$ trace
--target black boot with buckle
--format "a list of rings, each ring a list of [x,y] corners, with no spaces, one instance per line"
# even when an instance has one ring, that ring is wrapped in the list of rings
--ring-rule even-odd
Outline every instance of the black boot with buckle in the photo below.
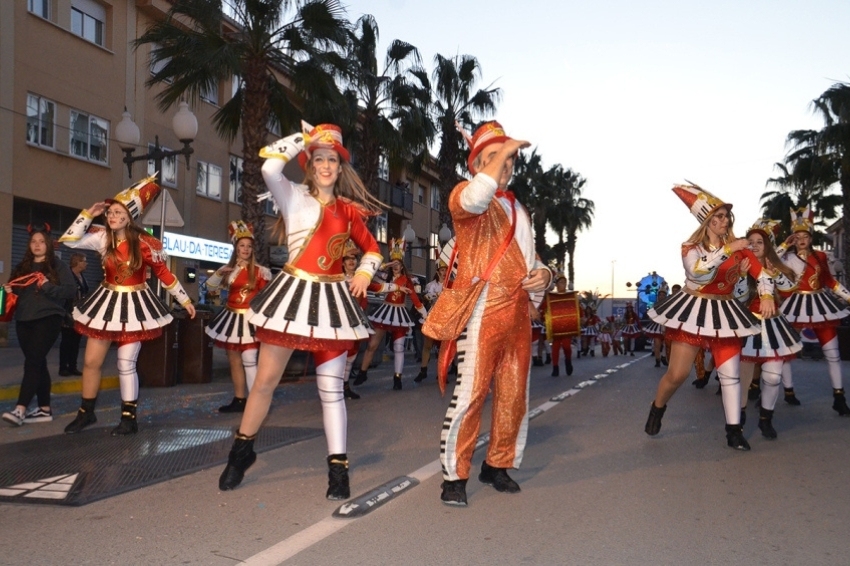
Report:
[[[255,440],[257,435],[247,436],[237,431],[233,444],[228,457],[228,463],[221,475],[219,481],[219,487],[221,491],[231,490],[237,487],[243,480],[245,471],[256,461],[256,454],[253,449]]]
[[[65,427],[64,432],[68,434],[76,433],[81,431],[86,427],[97,422],[97,419],[94,411],[96,402],[96,398],[89,399],[83,398],[81,402],[81,406],[74,420]]]
[[[244,411],[247,400],[247,398],[242,398],[234,396],[231,402],[227,405],[222,406],[218,408],[218,412],[223,413],[243,413]]]
[[[777,438],[777,433],[772,424],[772,418],[774,411],[763,408],[760,408],[760,411],[758,427],[761,431],[764,437],[772,440]]]
[[[834,402],[832,408],[838,412],[839,416],[850,416],[850,408],[847,404],[843,387],[839,389],[834,389],[833,392]]]
[[[352,399],[356,400],[361,398],[361,396],[353,390],[352,390],[348,381],[344,381],[344,388],[343,392],[344,394],[344,398],[348,399]]]
[[[650,411],[645,427],[645,431],[648,435],[653,436],[659,434],[661,427],[661,421],[666,410],[667,406],[659,408],[655,406],[653,400]]]
[[[328,488],[326,494],[326,498],[330,500],[341,500],[350,498],[350,491],[348,471],[349,463],[346,454],[331,454],[327,458],[329,468],[328,477]]]
[[[111,436],[123,436],[138,433],[138,427],[136,418],[137,400],[133,401],[122,401],[121,408],[121,418],[118,425],[111,431]]]
[[[744,437],[742,427],[740,424],[736,425],[731,425],[727,424],[725,427],[726,432],[727,444],[730,447],[738,450],[749,451],[750,447],[747,441]]]

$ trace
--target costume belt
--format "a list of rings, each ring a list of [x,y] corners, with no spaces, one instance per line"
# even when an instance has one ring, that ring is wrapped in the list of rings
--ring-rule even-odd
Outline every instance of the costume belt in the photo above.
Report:
[[[144,290],[147,286],[146,282],[134,285],[112,285],[107,283],[104,281],[100,284],[104,287],[112,291],[119,292],[128,292]]]
[[[243,315],[247,313],[249,309],[247,308],[233,308],[235,307],[226,306],[226,309],[230,312],[237,314],[243,314]]]
[[[824,292],[828,289],[824,288],[819,288],[821,289],[813,290],[797,290],[792,293],[794,293],[802,295],[810,295],[819,294]]]
[[[702,298],[713,300],[731,300],[734,298],[732,293],[720,295],[721,294],[712,294],[704,293],[690,289],[686,287],[682,287],[682,291],[690,295]]]
[[[345,274],[328,275],[313,274],[288,264],[283,266],[283,271],[288,274],[297,278],[310,281],[331,283],[345,281]]]

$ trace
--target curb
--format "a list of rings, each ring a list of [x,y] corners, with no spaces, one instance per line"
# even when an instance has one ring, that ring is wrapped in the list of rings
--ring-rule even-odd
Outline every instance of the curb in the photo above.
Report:
[[[53,395],[80,393],[82,389],[82,384],[81,379],[64,379],[52,382],[51,393]],[[17,400],[20,390],[20,385],[12,386],[0,386],[0,401]],[[109,376],[101,378],[100,390],[110,390],[119,388],[119,380],[118,376]]]

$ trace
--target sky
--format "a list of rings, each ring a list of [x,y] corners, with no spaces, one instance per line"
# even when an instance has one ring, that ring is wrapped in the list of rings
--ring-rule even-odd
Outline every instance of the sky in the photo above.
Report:
[[[634,292],[626,286],[655,270],[671,284],[684,282],[679,246],[699,225],[670,188],[689,179],[734,206],[736,235],[742,236],[760,215],[760,201],[767,179],[778,174],[773,165],[787,154],[785,139],[791,130],[820,128],[823,122],[812,113],[811,101],[838,81],[850,81],[850,2],[821,0],[675,1],[600,0],[596,2],[532,0],[525,2],[448,0],[352,0],[345,2],[350,20],[372,13],[379,26],[383,51],[391,40],[400,39],[417,46],[430,73],[435,55],[470,54],[479,60],[483,73],[480,88],[492,83],[504,91],[496,116],[511,137],[530,141],[541,155],[546,168],[559,163],[588,179],[582,195],[596,203],[592,228],[578,235],[574,288],[633,298]]]

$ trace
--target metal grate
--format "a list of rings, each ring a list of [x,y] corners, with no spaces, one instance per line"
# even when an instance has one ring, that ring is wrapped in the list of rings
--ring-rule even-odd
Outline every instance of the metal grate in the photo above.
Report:
[[[112,438],[109,428],[99,428],[72,436],[64,435],[30,440],[0,446],[0,502],[78,506],[221,464],[226,462],[233,435],[232,428],[222,428],[176,426],[172,427],[147,428],[134,435]],[[255,449],[261,452],[323,435],[320,429],[285,427],[264,427],[259,434]]]

